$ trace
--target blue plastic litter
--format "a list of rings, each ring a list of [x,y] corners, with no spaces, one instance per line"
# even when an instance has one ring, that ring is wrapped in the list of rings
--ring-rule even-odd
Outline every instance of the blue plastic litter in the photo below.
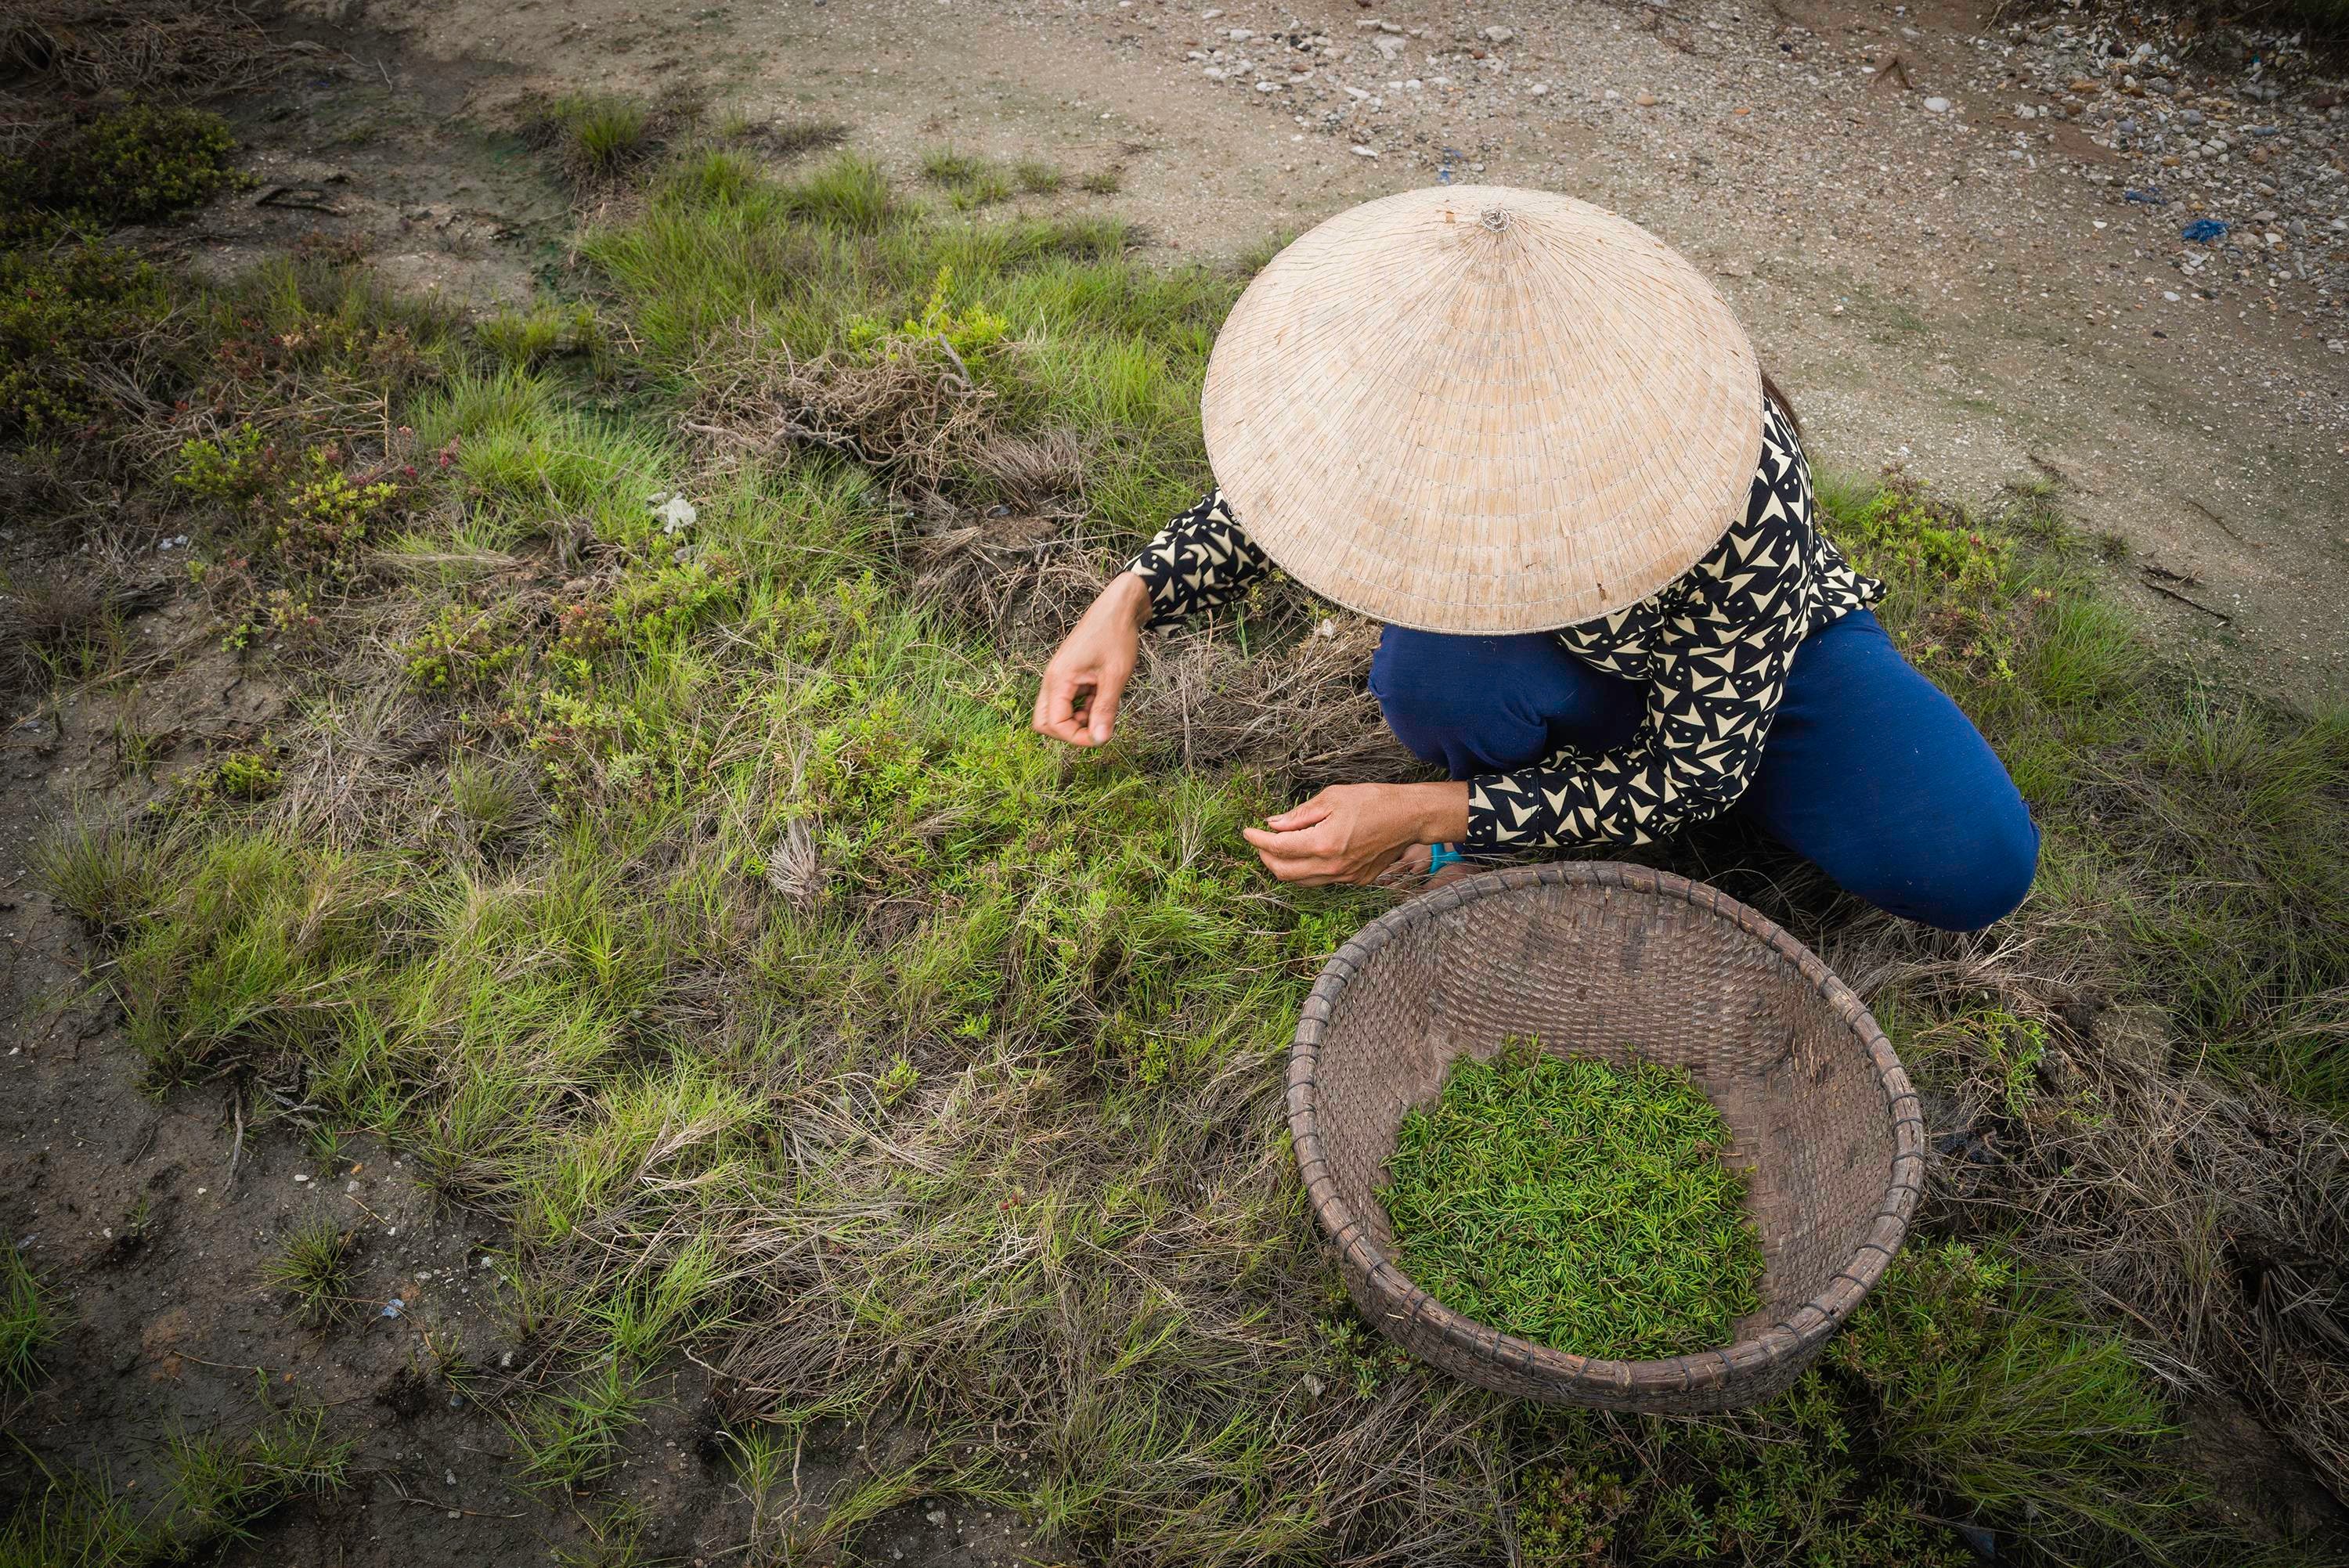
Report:
[[[2124,191],[2125,200],[2130,202],[2151,205],[2166,204],[2168,199],[2158,191],[2131,188]]]
[[[2228,233],[2230,226],[2226,222],[2206,218],[2195,220],[2184,226],[2180,232],[2181,238],[2189,242],[2206,243],[2219,240]]]
[[[398,1318],[407,1305],[403,1299],[396,1296],[389,1300],[387,1305],[381,1310],[379,1316],[387,1318]]]

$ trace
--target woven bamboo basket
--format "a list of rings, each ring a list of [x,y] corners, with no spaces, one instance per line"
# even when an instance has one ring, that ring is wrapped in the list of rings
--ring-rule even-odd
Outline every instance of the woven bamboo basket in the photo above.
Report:
[[[1297,1159],[1319,1224],[1336,1247],[1351,1296],[1367,1319],[1417,1357],[1454,1375],[1509,1396],[1651,1413],[1713,1412],[1759,1402],[1790,1387],[1880,1276],[1901,1242],[1923,1182],[1923,1131],[1918,1099],[1891,1047],[1859,999],[1811,952],[1758,913],[1711,888],[1663,872],[1616,863],[1561,863],[1483,873],[1402,905],[1373,922],[1330,960],[1304,1007],[1290,1056],[1287,1103]],[[1583,1357],[1512,1336],[1454,1313],[1413,1284],[1390,1255],[1393,1233],[1376,1198],[1405,1112],[1435,1099],[1449,1064],[1464,1053],[1485,1059],[1512,1037],[1533,1037],[1552,1053],[1684,1066],[1722,1112],[1734,1140],[1724,1157],[1749,1169],[1747,1205],[1764,1247],[1762,1309],[1739,1323],[1737,1343],[1668,1359],[1628,1362]]]

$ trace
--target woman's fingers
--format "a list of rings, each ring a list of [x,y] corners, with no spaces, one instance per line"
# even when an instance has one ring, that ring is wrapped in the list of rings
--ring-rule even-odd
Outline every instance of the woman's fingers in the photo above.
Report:
[[[1276,832],[1288,832],[1310,827],[1324,820],[1330,816],[1331,809],[1324,792],[1288,811],[1267,819],[1267,827]]]
[[[1122,695],[1122,683],[1102,680],[1095,684],[1087,711],[1090,743],[1096,746],[1104,744],[1112,738]]]
[[[1071,673],[1048,668],[1040,689],[1032,727],[1039,732],[1073,746],[1093,745],[1091,730],[1085,719],[1076,716],[1076,698],[1086,684],[1085,679]]]
[[[1276,877],[1286,882],[1328,882],[1345,869],[1329,835],[1313,828],[1284,832],[1245,827],[1241,832]]]

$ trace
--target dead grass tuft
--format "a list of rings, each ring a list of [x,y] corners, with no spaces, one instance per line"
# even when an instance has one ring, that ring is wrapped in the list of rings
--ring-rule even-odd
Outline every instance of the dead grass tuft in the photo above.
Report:
[[[1433,776],[1389,731],[1366,682],[1381,628],[1363,617],[1334,609],[1307,620],[1302,636],[1292,633],[1282,647],[1276,623],[1257,634],[1270,648],[1252,655],[1226,630],[1199,629],[1166,637],[1152,647],[1129,709],[1146,732],[1164,738],[1169,759],[1186,769],[1243,766],[1268,770],[1299,790],[1340,781],[1411,780]]]
[[[723,448],[772,456],[803,447],[820,448],[865,466],[895,485],[937,489],[954,473],[983,467],[999,447],[986,416],[995,392],[973,377],[968,366],[945,339],[891,335],[868,351],[834,350],[806,357],[746,327],[717,338],[688,373],[699,393],[698,411],[687,428]]]
[[[292,70],[332,68],[337,53],[319,44],[274,38],[235,7],[176,0],[18,0],[0,26],[0,62],[50,90],[88,98],[109,92],[135,98],[186,101],[256,89]],[[40,134],[40,123],[12,117],[0,130],[0,154],[18,151]]]

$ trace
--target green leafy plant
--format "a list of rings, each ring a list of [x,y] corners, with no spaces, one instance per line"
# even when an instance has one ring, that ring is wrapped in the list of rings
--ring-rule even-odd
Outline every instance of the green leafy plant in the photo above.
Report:
[[[267,439],[249,423],[221,438],[192,439],[181,445],[176,483],[195,495],[220,502],[253,533],[253,544],[282,573],[343,582],[357,573],[379,522],[400,493],[384,467],[353,471],[343,449],[332,441],[293,450]]]
[[[171,306],[160,275],[126,251],[97,242],[79,241],[40,250],[0,249],[0,439],[50,442],[77,428],[107,420],[117,408],[109,371],[127,368],[143,346],[162,330]]]
[[[220,802],[250,803],[260,801],[274,794],[283,783],[283,771],[258,751],[242,750],[223,755],[209,764],[183,771],[171,778],[163,806],[168,814],[185,819],[197,818]]]
[[[1379,1199],[1391,1220],[1404,1272],[1440,1301],[1477,1322],[1575,1354],[1625,1359],[1662,1357],[1730,1344],[1737,1318],[1758,1308],[1763,1258],[1758,1236],[1742,1211],[1744,1180],[1722,1159],[1731,1138],[1725,1122],[1684,1070],[1636,1062],[1619,1069],[1592,1058],[1558,1058],[1528,1043],[1511,1043],[1487,1063],[1463,1057],[1450,1068],[1436,1104],[1406,1114]]]
[[[957,308],[953,302],[954,274],[950,264],[939,267],[919,315],[904,319],[894,330],[878,319],[862,316],[850,324],[847,339],[851,348],[870,351],[894,337],[943,340],[967,366],[1003,342],[1010,332],[1009,319],[976,302]]]
[[[481,608],[452,603],[443,606],[435,617],[402,642],[400,648],[409,683],[420,690],[456,694],[477,693],[490,688],[524,653],[507,615],[496,605]]]
[[[203,111],[140,104],[105,113],[16,157],[0,160],[0,240],[63,228],[98,228],[147,222],[199,203],[238,180],[228,164],[235,143],[223,119]]]

